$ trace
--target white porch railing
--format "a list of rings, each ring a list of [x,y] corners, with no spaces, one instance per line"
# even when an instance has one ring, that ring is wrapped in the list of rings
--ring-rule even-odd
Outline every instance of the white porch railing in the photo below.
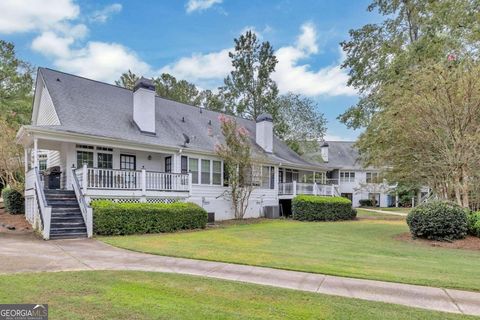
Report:
[[[87,203],[81,189],[81,185],[75,172],[75,168],[72,168],[72,186],[79,204],[84,221],[87,231],[87,236],[90,238],[93,234],[93,211],[91,207]]]
[[[288,183],[279,183],[278,194],[281,195],[290,195],[295,196],[299,194],[313,195],[330,196],[335,196],[339,195],[338,192],[337,186],[332,184],[328,185],[319,184],[315,183],[299,183],[295,181]]]
[[[191,179],[189,174],[171,173],[156,172],[143,170],[125,170],[111,169],[89,168],[85,166],[74,171],[79,183],[82,187],[84,194],[87,189],[129,190],[140,190],[144,192],[148,191],[167,191],[188,192],[191,188]]]
[[[36,213],[35,216],[33,225],[42,231],[43,238],[48,240],[50,235],[50,231],[51,213],[52,209],[47,203],[44,192],[44,188],[43,181],[41,180],[39,171],[36,167],[30,171],[34,172],[35,177],[33,190],[35,190],[35,200],[34,209],[39,211],[40,214],[38,215],[41,221],[36,221]]]

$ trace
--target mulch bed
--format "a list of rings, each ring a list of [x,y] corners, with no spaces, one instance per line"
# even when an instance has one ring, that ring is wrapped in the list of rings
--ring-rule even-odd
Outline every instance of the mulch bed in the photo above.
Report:
[[[3,210],[5,209],[0,209],[0,233],[23,233],[32,232],[32,228],[25,218],[24,214],[19,214],[13,215],[8,213]],[[13,230],[10,230],[9,227],[14,228]]]
[[[452,241],[453,242],[443,241],[439,241],[423,239],[413,239],[410,233],[406,232],[399,235],[394,238],[397,240],[402,241],[414,244],[418,244],[423,245],[434,247],[441,247],[445,248],[458,249],[473,250],[480,251],[480,238],[472,236],[468,236],[464,239]]]

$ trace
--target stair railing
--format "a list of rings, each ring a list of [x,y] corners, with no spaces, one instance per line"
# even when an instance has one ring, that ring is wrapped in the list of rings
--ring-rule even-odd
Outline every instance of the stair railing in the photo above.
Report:
[[[84,195],[81,188],[80,183],[77,176],[74,168],[72,168],[72,185],[82,214],[87,231],[87,236],[90,238],[93,234],[93,211],[91,207],[87,203]]]
[[[34,184],[35,196],[40,214],[41,223],[43,228],[42,233],[44,239],[48,240],[50,236],[51,214],[52,209],[51,206],[48,206],[45,195],[43,185],[38,168],[39,167],[35,167],[35,180]]]

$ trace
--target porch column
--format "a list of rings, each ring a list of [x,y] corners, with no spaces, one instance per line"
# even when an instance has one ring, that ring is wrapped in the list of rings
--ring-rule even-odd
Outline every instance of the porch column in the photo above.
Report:
[[[34,150],[33,148],[34,154],[34,167],[37,168],[38,168],[38,138],[34,138]]]
[[[296,181],[293,181],[293,196],[296,196],[297,192],[297,186]]]
[[[24,150],[24,159],[25,171],[25,175],[28,171],[28,156],[29,152],[28,148],[25,147]]]
[[[172,172],[175,173],[181,173],[181,154],[179,153],[177,153],[172,156]]]

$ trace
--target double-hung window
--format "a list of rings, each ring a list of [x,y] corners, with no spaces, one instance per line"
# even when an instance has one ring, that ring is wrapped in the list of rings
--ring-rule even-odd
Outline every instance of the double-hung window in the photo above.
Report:
[[[351,171],[341,171],[340,174],[340,182],[354,182],[355,180],[355,172]]]
[[[222,171],[222,162],[213,160],[212,163],[212,184],[215,185],[221,185]]]
[[[188,161],[188,167],[189,171],[192,175],[192,183],[194,184],[198,184],[199,182],[199,160],[195,158],[189,158]]]
[[[210,169],[211,162],[210,160],[202,159],[201,162],[201,184],[210,184],[210,177],[211,167]]]

